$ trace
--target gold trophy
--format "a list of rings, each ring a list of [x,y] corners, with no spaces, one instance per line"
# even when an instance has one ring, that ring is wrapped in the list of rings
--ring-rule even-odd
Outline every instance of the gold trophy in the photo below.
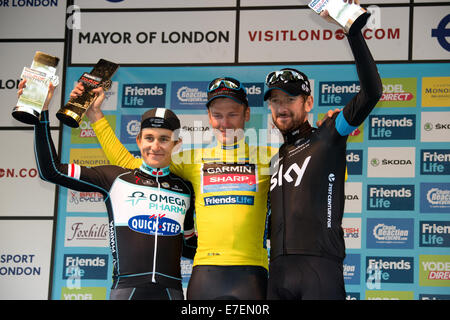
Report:
[[[83,85],[85,90],[81,95],[75,98],[71,98],[65,106],[61,108],[56,114],[57,118],[66,125],[73,128],[78,128],[83,117],[86,111],[95,98],[95,94],[91,90],[102,86],[105,91],[110,89],[112,83],[111,79],[112,77],[119,67],[119,65],[103,59],[100,59],[91,71],[82,75],[79,80]]]
[[[341,0],[313,0],[307,5],[319,15],[322,11],[327,10],[331,18],[332,18],[340,25],[344,28],[345,33],[352,34],[354,30],[360,30],[366,23],[370,15],[367,11],[357,4],[355,3],[350,4],[345,2]]]
[[[32,64],[30,68],[24,67],[20,78],[27,80],[26,86],[15,107],[13,108],[12,115],[18,121],[28,124],[34,124],[38,123],[43,106],[48,94],[48,88],[51,81],[55,87],[59,82],[59,78],[55,75],[56,71],[56,67],[60,58],[38,51],[35,54]]]

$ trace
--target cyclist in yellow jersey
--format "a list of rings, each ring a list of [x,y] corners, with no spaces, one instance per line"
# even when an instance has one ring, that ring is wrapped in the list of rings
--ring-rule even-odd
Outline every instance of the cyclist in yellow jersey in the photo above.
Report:
[[[195,194],[196,221],[198,236],[198,245],[187,293],[188,299],[266,299],[268,258],[264,238],[268,207],[269,171],[270,158],[279,150],[275,148],[250,146],[244,140],[243,129],[250,116],[250,111],[245,90],[238,81],[232,78],[217,78],[211,82],[208,88],[208,114],[210,123],[216,133],[217,143],[215,147],[182,151],[172,156],[171,171],[192,183]],[[99,141],[110,163],[129,168],[139,168],[142,161],[133,157],[119,141],[101,112],[100,107],[105,95],[101,91],[99,96],[87,113]],[[79,83],[70,96],[80,95],[83,88]]]

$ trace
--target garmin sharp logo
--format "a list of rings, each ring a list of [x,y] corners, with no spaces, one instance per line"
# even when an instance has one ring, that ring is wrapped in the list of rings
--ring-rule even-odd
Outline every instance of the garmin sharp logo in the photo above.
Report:
[[[437,39],[438,43],[442,46],[442,48],[448,51],[450,51],[450,43],[446,38],[446,37],[450,37],[450,29],[446,27],[450,22],[450,14],[449,14],[443,18],[439,23],[436,29],[432,29],[431,36]]]

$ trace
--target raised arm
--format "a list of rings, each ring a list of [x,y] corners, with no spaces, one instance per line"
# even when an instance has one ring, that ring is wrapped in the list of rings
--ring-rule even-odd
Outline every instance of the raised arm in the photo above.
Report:
[[[107,158],[111,164],[132,169],[140,167],[142,163],[142,159],[136,159],[123,145],[116,136],[110,125],[104,116],[103,112],[101,110],[101,106],[104,100],[105,96],[103,89],[101,87],[93,90],[96,93],[97,97],[87,111],[86,115],[90,121],[92,127],[103,150]],[[83,84],[78,83],[72,91],[70,95],[71,98],[81,95],[84,90]]]
[[[346,35],[355,60],[356,67],[360,83],[360,89],[359,93],[355,95],[351,101],[347,103],[343,110],[338,116],[336,120],[336,128],[340,135],[344,136],[349,134],[363,122],[373,109],[382,95],[382,83],[377,68],[376,64],[360,30],[355,30],[350,34]],[[359,1],[355,0],[353,2],[359,4]]]

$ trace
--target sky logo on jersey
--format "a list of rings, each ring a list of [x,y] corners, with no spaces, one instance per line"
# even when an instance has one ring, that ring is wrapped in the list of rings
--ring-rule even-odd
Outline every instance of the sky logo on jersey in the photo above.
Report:
[[[254,203],[254,196],[236,195],[227,195],[225,196],[217,196],[205,197],[204,200],[204,205],[206,206],[217,205],[253,205]]]
[[[347,171],[348,175],[361,175],[362,173],[363,154],[363,150],[346,150],[346,157]]]
[[[257,191],[256,176],[256,164],[228,164],[204,163],[202,170],[202,193],[234,191],[248,191],[255,192]]]
[[[167,104],[165,103],[166,93],[166,84],[123,84],[122,101],[122,108],[148,108],[163,107]]]
[[[254,107],[262,107],[264,104],[263,98],[264,88],[264,83],[241,83],[244,88],[247,94],[247,98],[248,100],[249,106]]]
[[[152,235],[158,234],[164,236],[172,236],[180,234],[181,230],[180,224],[176,221],[169,218],[165,217],[165,214],[153,214],[151,215],[143,215],[135,216],[129,219],[128,223],[128,227],[132,230],[140,233]]]
[[[194,110],[196,109],[205,110],[206,106],[207,98],[207,92],[206,90],[209,82],[199,81],[184,82],[180,82],[174,81],[171,87],[171,105],[173,109],[183,109]]]
[[[402,210],[414,211],[414,191],[415,185],[367,185],[367,192],[368,195],[367,200],[367,210],[397,210],[404,211]]]
[[[425,150],[421,150],[421,175],[450,175],[450,149],[427,149]]]
[[[419,246],[424,247],[450,247],[450,221],[420,221],[420,237]]]
[[[334,106],[343,106],[347,104],[360,90],[360,86],[359,81],[340,81],[338,82],[320,82],[319,85],[320,90],[319,93],[319,106],[327,107]]]
[[[367,218],[367,248],[378,248],[401,249],[409,249],[413,248],[414,232],[414,219],[377,219]]]
[[[369,140],[415,140],[416,122],[416,115],[373,115],[369,117]]]
[[[419,285],[421,286],[450,287],[450,255],[419,255]]]
[[[356,284],[356,285],[360,284],[360,267],[361,263],[360,261],[361,259],[360,254],[347,254],[344,260],[343,267],[344,280],[346,285],[352,285]]]
[[[414,283],[414,257],[390,257],[370,256],[366,256],[366,262],[367,271],[366,274],[366,287],[369,289],[381,289],[383,283]]]
[[[450,213],[450,183],[420,183],[420,192],[421,196],[420,199],[421,213]]]
[[[382,96],[380,100],[376,106],[377,108],[390,107],[416,107],[417,101],[416,102],[417,90],[417,78],[383,78],[382,81],[383,88],[383,92]]]

